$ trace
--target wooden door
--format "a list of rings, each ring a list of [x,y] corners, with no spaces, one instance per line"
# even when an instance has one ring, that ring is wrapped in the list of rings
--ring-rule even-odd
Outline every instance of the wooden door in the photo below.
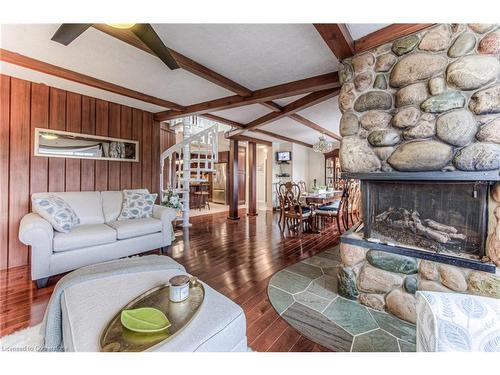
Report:
[[[246,147],[239,147],[238,150],[238,204],[241,205],[245,204],[246,200]]]

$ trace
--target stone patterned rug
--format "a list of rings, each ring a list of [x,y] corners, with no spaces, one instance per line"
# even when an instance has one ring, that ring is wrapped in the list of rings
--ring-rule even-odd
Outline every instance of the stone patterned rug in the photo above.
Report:
[[[357,302],[346,299],[337,294],[337,274],[340,264],[339,247],[337,246],[286,268],[276,273],[269,282],[268,293],[271,304],[280,315],[285,320],[302,334],[312,340],[334,351],[355,352],[415,352],[415,326],[399,319],[389,314],[366,307]]]

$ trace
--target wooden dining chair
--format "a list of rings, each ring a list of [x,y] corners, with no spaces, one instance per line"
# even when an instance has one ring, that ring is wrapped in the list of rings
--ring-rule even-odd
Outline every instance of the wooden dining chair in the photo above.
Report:
[[[284,233],[285,224],[289,233],[294,233],[301,235],[306,224],[311,230],[314,225],[313,221],[314,213],[310,207],[303,206],[300,201],[301,193],[299,185],[291,182],[287,182],[280,185],[280,193],[283,205],[284,224],[282,230]]]
[[[348,228],[355,224],[359,220],[360,214],[360,207],[361,199],[360,184],[359,180],[350,180],[346,183],[348,183],[348,189],[346,210],[346,214],[344,218],[345,223],[345,227]]]
[[[340,199],[334,202],[317,207],[315,211],[316,217],[317,215],[318,227],[323,230],[327,222],[335,221],[340,235],[342,233],[341,226],[341,222],[342,220],[342,225],[346,230],[347,226],[345,222],[345,217],[347,216],[347,212],[346,208],[348,203],[349,190],[348,192],[349,187],[345,185]]]
[[[301,194],[307,193],[307,185],[305,181],[303,180],[302,180],[298,182],[298,184]]]
[[[284,197],[285,185],[286,184],[282,183],[276,185],[276,190],[278,205],[279,215],[278,224],[281,232],[283,233],[285,229],[285,202]]]

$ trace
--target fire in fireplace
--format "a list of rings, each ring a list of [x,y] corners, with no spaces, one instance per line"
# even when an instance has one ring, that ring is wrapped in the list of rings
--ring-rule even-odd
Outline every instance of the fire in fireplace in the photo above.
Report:
[[[364,237],[368,240],[430,252],[470,259],[480,260],[484,257],[485,242],[487,230],[488,188],[487,182],[448,182],[426,181],[421,182],[407,181],[370,181],[363,181],[363,195]]]

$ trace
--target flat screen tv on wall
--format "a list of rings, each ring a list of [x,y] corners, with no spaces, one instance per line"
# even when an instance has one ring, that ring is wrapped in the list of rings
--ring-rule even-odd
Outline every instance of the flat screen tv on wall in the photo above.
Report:
[[[276,160],[279,162],[284,162],[291,161],[291,152],[289,151],[281,151],[276,153]]]

